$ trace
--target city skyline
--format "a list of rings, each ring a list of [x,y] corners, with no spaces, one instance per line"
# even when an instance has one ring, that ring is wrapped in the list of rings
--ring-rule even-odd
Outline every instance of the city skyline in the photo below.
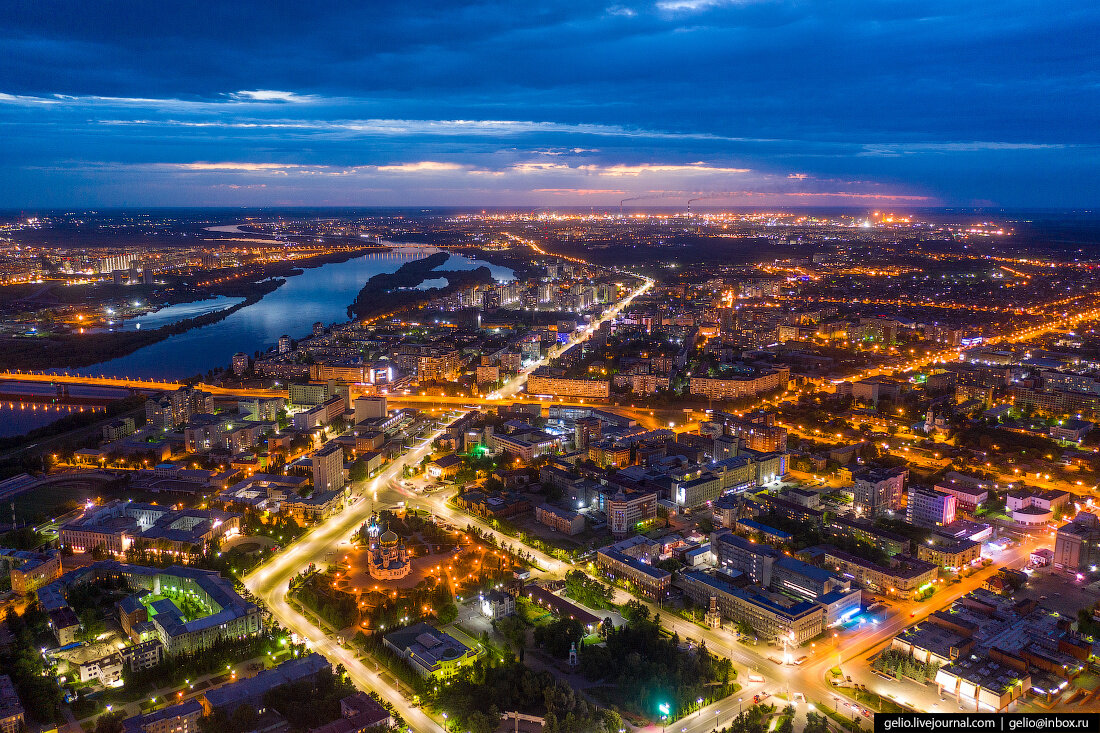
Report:
[[[27,213],[0,223],[0,443],[7,453],[0,463],[0,594],[9,640],[0,650],[0,729],[39,731],[356,733],[374,727],[420,733],[504,733],[517,716],[547,733],[760,733],[829,733],[831,722],[855,733],[941,713],[1043,714],[1064,721],[1096,710],[1094,666],[1100,637],[1100,430],[1100,326],[1091,225],[1080,212],[1026,217],[983,212],[459,210],[141,210]]]
[[[299,12],[242,3],[163,10],[139,3],[86,8],[15,2],[0,39],[11,62],[0,73],[0,121],[7,131],[0,145],[0,207],[137,206],[617,206],[624,198],[640,205],[759,206],[917,206],[1090,207],[1096,200],[1096,105],[1091,82],[1098,70],[1088,43],[1100,25],[1100,12],[1084,3],[1063,2],[1060,12],[1017,4],[888,8],[863,2],[812,8],[797,3],[663,0],[599,5],[443,4],[435,8],[364,7],[334,2]]]
[[[1095,728],[1100,712],[1100,101],[1100,6],[1086,2],[834,0],[429,0],[419,3],[9,0],[0,18],[0,594],[0,733],[839,733],[953,726]]]

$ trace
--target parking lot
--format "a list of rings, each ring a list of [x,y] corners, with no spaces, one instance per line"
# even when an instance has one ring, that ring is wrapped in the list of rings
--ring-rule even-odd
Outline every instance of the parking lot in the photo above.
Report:
[[[1037,600],[1042,606],[1074,619],[1082,608],[1092,608],[1100,599],[1100,591],[1093,585],[1089,585],[1084,582],[1075,580],[1073,575],[1069,575],[1051,568],[1040,568],[1033,573],[1025,587],[1017,594],[1021,597]]]

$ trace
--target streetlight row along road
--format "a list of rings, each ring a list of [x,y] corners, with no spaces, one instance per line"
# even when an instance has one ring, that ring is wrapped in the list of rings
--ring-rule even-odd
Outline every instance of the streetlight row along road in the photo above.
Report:
[[[280,554],[259,567],[244,579],[245,586],[267,606],[276,620],[284,627],[310,642],[311,647],[335,664],[342,664],[358,688],[377,690],[405,719],[411,729],[428,733],[440,733],[445,729],[421,709],[413,706],[402,694],[359,660],[356,654],[338,643],[292,607],[286,599],[289,581],[313,562],[317,562],[334,550],[368,519],[375,504],[386,505],[388,499],[399,500],[395,481],[406,465],[415,465],[431,452],[431,445],[443,430],[438,430],[418,446],[401,456],[365,485],[345,510],[313,528],[303,537]],[[563,346],[563,350],[587,339],[602,322],[615,316],[635,298],[652,288],[653,280],[646,278],[642,284]],[[531,371],[547,362],[559,351],[549,354],[525,369],[490,397],[498,400],[515,395],[522,387]],[[457,520],[462,519],[437,496],[436,513]],[[553,572],[560,565],[556,560],[542,556],[543,567]],[[498,541],[511,542],[510,538],[498,535]],[[373,501],[365,499],[369,493]]]

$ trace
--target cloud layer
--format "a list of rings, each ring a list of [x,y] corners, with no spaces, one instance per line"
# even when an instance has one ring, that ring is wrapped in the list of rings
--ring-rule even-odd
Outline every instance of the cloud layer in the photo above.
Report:
[[[1100,63],[1092,41],[1100,34],[1100,7],[1082,0],[885,3],[868,0],[656,0],[610,4],[440,0],[412,5],[323,0],[313,3],[225,2],[77,4],[66,0],[12,0],[0,33],[0,207],[283,204],[340,205],[615,205],[626,197],[665,205],[705,197],[708,204],[815,205],[971,205],[984,201],[1011,207],[1081,207],[1097,205]]]

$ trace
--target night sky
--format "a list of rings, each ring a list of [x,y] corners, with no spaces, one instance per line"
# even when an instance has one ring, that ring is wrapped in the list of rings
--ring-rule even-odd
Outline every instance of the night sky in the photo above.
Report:
[[[760,205],[1087,207],[1099,205],[1100,77],[1100,3],[1056,0],[661,0],[642,2],[434,2],[298,0],[192,2],[7,0],[0,13],[0,207],[303,205],[617,206],[624,197],[639,205]]]

